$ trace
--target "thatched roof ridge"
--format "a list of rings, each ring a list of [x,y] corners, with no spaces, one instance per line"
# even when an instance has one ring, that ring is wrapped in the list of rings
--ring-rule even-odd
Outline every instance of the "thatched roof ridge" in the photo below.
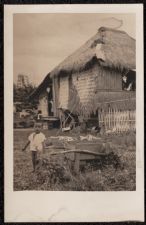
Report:
[[[111,67],[117,69],[123,70],[124,69],[135,69],[136,65],[136,55],[135,50],[136,52],[135,40],[126,33],[126,32],[109,28],[103,27],[101,27],[95,35],[76,51],[68,57],[62,62],[53,70],[50,72],[51,77],[56,76],[67,73],[79,72],[90,67],[90,65],[96,61],[102,66]],[[96,48],[97,44],[102,44],[101,50],[105,56],[105,60],[98,59],[96,56]]]
[[[50,83],[51,85],[52,79],[50,78],[50,74],[47,74],[47,75],[41,83],[37,88],[37,89],[33,91],[29,97],[30,100],[34,98],[34,97],[38,97],[42,92],[44,90],[49,86]]]

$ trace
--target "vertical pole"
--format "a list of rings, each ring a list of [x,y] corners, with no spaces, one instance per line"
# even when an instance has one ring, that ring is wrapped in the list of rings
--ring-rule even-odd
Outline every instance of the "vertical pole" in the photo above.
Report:
[[[115,130],[115,107],[113,110],[113,130]]]
[[[134,125],[134,130],[136,130],[136,110],[133,111],[134,117],[133,115]]]
[[[123,119],[124,115],[124,111],[121,111],[121,132],[125,131],[124,130],[124,123]]]
[[[119,110],[117,108],[117,133],[119,133]]]
[[[116,109],[117,111],[116,107],[114,113],[115,118],[114,120],[115,126],[115,130],[117,134],[117,116]]]
[[[121,111],[119,109],[119,133],[121,133]]]
[[[126,110],[124,111],[123,112],[124,116],[123,117],[124,131],[125,132],[127,132],[127,121],[128,119],[127,114],[127,110]]]
[[[104,132],[106,132],[106,111],[104,109],[103,113],[104,119]]]
[[[110,127],[110,115],[109,117],[110,113],[109,107],[108,106],[107,116],[108,128],[109,131]]]
[[[80,160],[80,153],[74,153],[75,155],[75,161],[74,166],[74,170],[77,174],[79,172]]]
[[[117,134],[117,109],[115,109],[115,128]]]
[[[127,110],[127,132],[129,129],[130,131],[132,127],[131,124],[131,120],[130,122],[131,118],[131,115],[130,110]]]
[[[55,117],[57,113],[56,112],[56,99],[55,86],[55,78],[53,78],[52,81],[52,85],[53,99],[53,107],[54,115]]]

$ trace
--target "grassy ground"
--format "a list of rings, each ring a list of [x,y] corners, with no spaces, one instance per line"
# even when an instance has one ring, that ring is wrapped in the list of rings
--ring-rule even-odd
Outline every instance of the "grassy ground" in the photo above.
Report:
[[[115,168],[112,163],[105,165],[98,166],[98,168],[85,168],[84,172],[80,172],[79,174],[75,175],[64,163],[63,158],[57,157],[53,159],[49,160],[48,153],[47,150],[43,157],[44,159],[39,161],[38,167],[36,172],[32,174],[32,169],[31,154],[29,149],[25,152],[20,151],[27,141],[27,137],[33,131],[29,129],[20,129],[18,130],[14,130],[14,190],[45,190],[70,191],[68,190],[77,191],[132,191],[136,189],[136,155],[135,138],[135,134],[131,133],[123,135],[118,135],[102,136],[100,140],[104,143],[110,140],[111,144],[112,150],[118,158],[120,163],[118,167]],[[44,131],[47,137],[55,135],[57,131],[55,129],[50,131]],[[115,161],[115,158],[111,159]]]

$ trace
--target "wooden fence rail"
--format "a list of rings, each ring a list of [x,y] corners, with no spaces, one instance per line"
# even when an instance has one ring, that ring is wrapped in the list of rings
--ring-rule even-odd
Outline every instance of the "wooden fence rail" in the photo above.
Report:
[[[117,109],[112,109],[110,107],[108,111],[101,110],[100,109],[98,114],[99,118],[99,125],[102,129],[102,131],[108,133],[108,132],[111,133],[113,132],[118,133],[130,131],[135,131],[136,129],[136,120],[135,122],[136,115],[135,110],[131,110],[121,111]]]

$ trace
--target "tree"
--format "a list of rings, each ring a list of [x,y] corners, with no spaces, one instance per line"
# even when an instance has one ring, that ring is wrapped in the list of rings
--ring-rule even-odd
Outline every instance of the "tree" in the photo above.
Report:
[[[37,106],[37,101],[34,101],[36,100],[30,102],[29,99],[30,94],[37,89],[36,88],[36,87],[31,84],[30,84],[27,86],[21,87],[17,87],[17,86],[15,83],[13,87],[14,98],[14,102],[19,102],[23,103],[21,105],[21,109],[26,108],[36,108]]]

